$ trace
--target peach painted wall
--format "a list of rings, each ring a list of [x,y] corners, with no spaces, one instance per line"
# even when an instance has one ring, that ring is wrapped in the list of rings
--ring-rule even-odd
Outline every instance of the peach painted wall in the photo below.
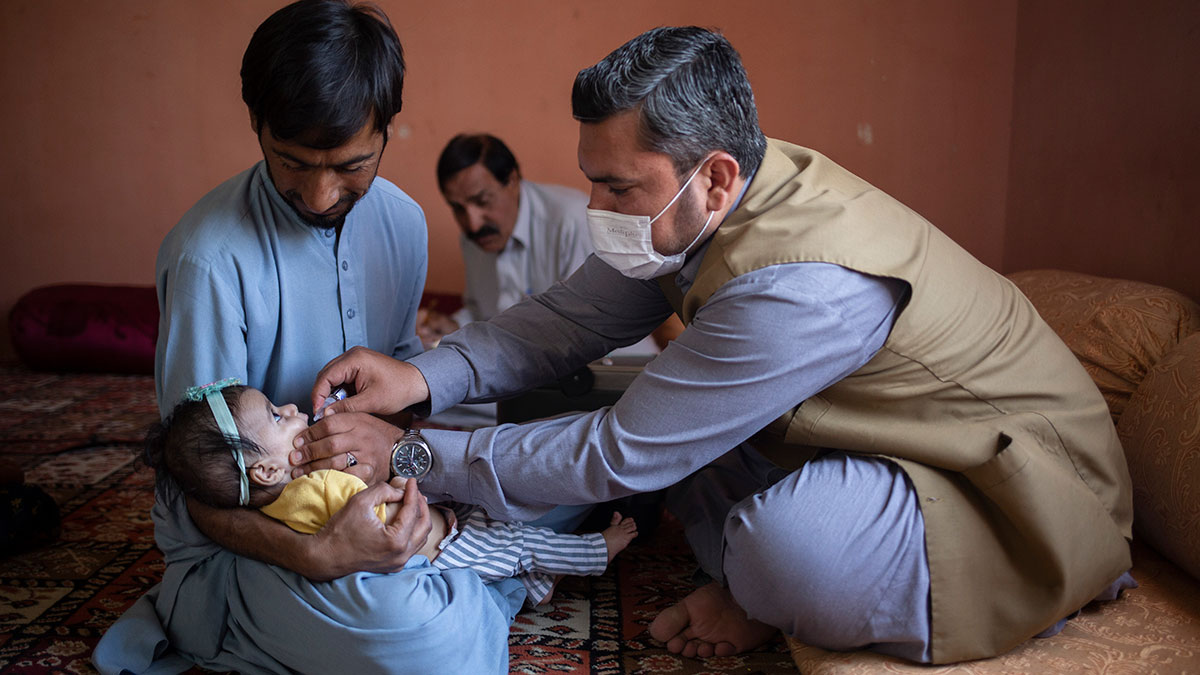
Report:
[[[389,144],[380,173],[406,190],[425,208],[430,227],[430,290],[459,291],[463,275],[453,225],[433,180],[433,163],[445,140],[461,130],[488,130],[508,140],[529,178],[585,188],[574,158],[577,127],[570,117],[569,92],[574,75],[632,36],[655,25],[691,23],[720,28],[742,53],[757,96],[763,128],[768,134],[815,147],[920,211],[985,262],[998,268],[1003,256],[1017,12],[1015,0],[765,1],[739,4],[706,0],[575,2],[542,0],[514,3],[472,0],[420,3],[379,0],[400,32],[410,67],[400,135]],[[155,253],[163,235],[202,194],[259,158],[239,92],[239,59],[255,26],[282,3],[240,0],[78,2],[74,0],[7,0],[0,4],[0,134],[0,203],[4,204],[0,308],[5,314],[23,292],[40,285],[61,282],[152,284]],[[0,355],[11,354],[6,325],[0,337]]]
[[[1159,283],[1200,300],[1200,2],[1189,0],[1114,3],[1076,0],[1048,3],[1031,0],[1020,3],[1015,76],[1012,158],[1004,266],[1010,270],[1051,267]]]

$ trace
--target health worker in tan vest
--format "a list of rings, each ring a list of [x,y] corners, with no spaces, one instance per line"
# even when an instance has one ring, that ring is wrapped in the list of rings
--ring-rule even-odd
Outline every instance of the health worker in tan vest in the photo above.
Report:
[[[578,74],[572,94],[573,115],[580,121],[579,165],[592,185],[587,219],[596,254],[569,279],[485,322],[474,323],[407,362],[358,348],[332,361],[316,379],[314,404],[345,381],[359,393],[333,406],[335,413],[306,433],[292,461],[308,470],[329,466],[349,449],[381,471],[418,477],[427,497],[480,504],[497,519],[528,519],[558,504],[594,503],[669,486],[668,505],[679,517],[708,582],[652,621],[650,634],[686,656],[724,655],[754,648],[781,631],[811,645],[840,650],[867,648],[921,662],[943,663],[993,656],[1040,634],[1053,634],[1082,605],[1130,586],[1131,490],[1122,452],[1103,399],[1079,363],[1013,285],[969,255],[922,217],[813,150],[766,138],[758,126],[754,98],[737,53],[723,37],[708,30],[689,27],[651,29]],[[493,400],[551,380],[647,333],[674,312],[687,327],[636,379],[613,407],[524,424],[462,432],[427,430],[422,438],[355,434],[351,422],[365,412],[436,412],[461,401]]]

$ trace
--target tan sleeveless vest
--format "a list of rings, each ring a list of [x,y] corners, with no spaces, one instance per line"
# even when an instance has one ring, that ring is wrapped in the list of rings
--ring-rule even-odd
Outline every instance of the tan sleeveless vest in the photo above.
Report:
[[[713,236],[691,289],[683,298],[667,276],[658,280],[686,324],[720,286],[737,276],[773,264],[808,261],[828,262],[872,275],[903,279],[912,291],[880,353],[859,370],[802,403],[763,431],[789,447],[816,446],[884,456],[900,464],[916,487],[925,521],[931,580],[932,652],[935,664],[986,657],[1007,651],[1087,603],[1131,565],[1128,544],[1132,519],[1131,486],[1122,451],[1104,400],[1080,364],[1014,285],[978,261],[917,214],[815,151],[771,140],[760,169],[739,204]]]

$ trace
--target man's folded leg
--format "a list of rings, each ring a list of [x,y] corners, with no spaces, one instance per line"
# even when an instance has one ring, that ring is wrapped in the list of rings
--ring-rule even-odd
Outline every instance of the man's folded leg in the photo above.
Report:
[[[681,521],[702,569],[717,582],[698,590],[654,621],[651,634],[665,642],[678,634],[684,639],[675,643],[686,655],[741,651],[765,640],[762,623],[814,645],[832,649],[868,648],[917,661],[930,660],[929,569],[924,546],[924,526],[915,491],[901,469],[886,460],[835,452],[816,458],[797,471],[786,474],[745,445],[715,461],[668,491],[668,505]]]
[[[101,673],[135,672],[170,673],[182,671],[193,662],[210,670],[250,673],[313,672],[507,673],[507,628],[526,596],[522,584],[513,578],[487,587],[469,570],[436,571],[421,557],[393,574],[358,573],[329,582],[314,583],[283,569],[221,551],[198,562],[169,565],[163,582],[121,617],[105,635],[92,658]],[[472,640],[461,641],[462,631],[470,628]]]
[[[725,524],[724,574],[730,593],[751,619],[767,623],[806,643],[832,650],[868,649],[921,662],[930,660],[929,575],[924,538],[924,524],[915,490],[899,466],[882,459],[836,452],[817,458],[779,482],[735,506]]]
[[[239,558],[229,587],[227,632],[222,641],[223,651],[242,663],[255,665],[265,671],[442,673],[447,672],[506,673],[508,668],[507,645],[510,606],[506,598],[486,586],[469,570],[436,570],[421,558],[393,574],[358,573],[329,582],[313,583],[279,567]],[[469,627],[473,638],[463,642],[461,632]]]

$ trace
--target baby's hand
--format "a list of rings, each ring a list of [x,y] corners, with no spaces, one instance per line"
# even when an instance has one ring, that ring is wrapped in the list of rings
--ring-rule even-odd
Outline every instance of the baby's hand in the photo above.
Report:
[[[396,489],[400,490],[402,496],[406,488],[405,487],[406,479],[398,476],[393,478],[389,481],[389,485]]]
[[[391,523],[400,509],[401,504],[400,500],[402,499],[405,492],[406,479],[398,476],[391,479],[388,483],[391,487],[397,489],[400,493],[396,501],[390,501],[385,504],[385,523]],[[423,498],[423,494],[418,496]]]

